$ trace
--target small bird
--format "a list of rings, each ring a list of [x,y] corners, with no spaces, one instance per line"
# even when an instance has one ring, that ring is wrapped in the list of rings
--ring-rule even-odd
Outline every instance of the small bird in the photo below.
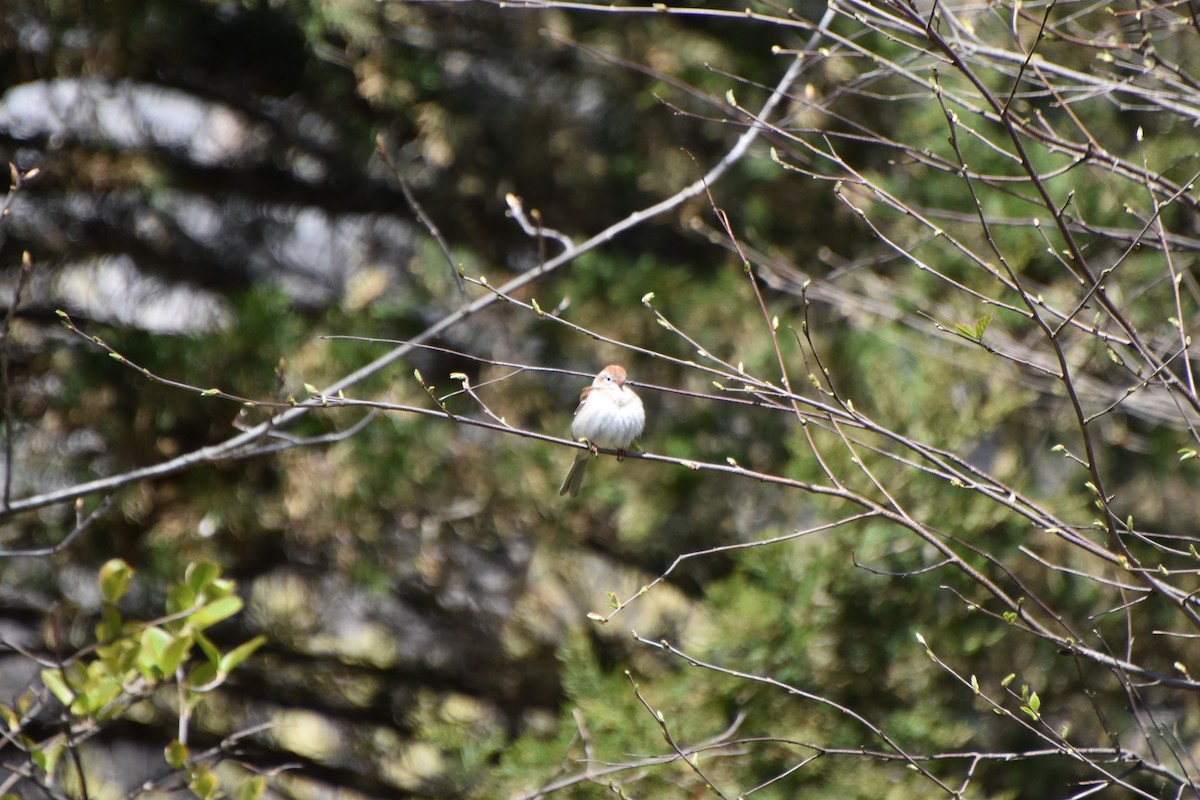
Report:
[[[626,370],[618,365],[609,365],[599,372],[590,386],[582,391],[580,402],[574,414],[571,431],[574,438],[588,440],[589,450],[579,450],[570,470],[560,489],[560,495],[578,496],[589,460],[598,447],[623,451],[642,432],[645,422],[645,414],[642,402],[636,393],[626,385]]]

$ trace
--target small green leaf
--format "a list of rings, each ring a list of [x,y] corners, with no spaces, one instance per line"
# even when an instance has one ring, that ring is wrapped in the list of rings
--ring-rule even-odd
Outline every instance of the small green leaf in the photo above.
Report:
[[[173,657],[168,655],[177,639],[165,630],[156,626],[149,626],[143,630],[140,638],[141,646],[138,662],[139,669],[148,680],[155,680],[173,672],[174,666],[166,670],[163,665]]]
[[[220,789],[219,780],[207,765],[203,765],[194,769],[188,786],[200,800],[216,800]]]
[[[95,634],[98,643],[103,644],[113,641],[122,635],[123,618],[116,606],[110,603],[103,603],[101,611],[101,619],[96,628]]]
[[[174,769],[178,769],[184,766],[190,754],[189,748],[177,740],[173,740],[164,750],[165,761]]]
[[[98,663],[102,665],[108,674],[119,677],[127,675],[136,668],[137,658],[140,648],[136,641],[127,636],[104,646],[97,648]]]
[[[186,582],[173,584],[168,590],[166,606],[167,613],[172,615],[181,613],[194,607],[197,601],[196,593]]]
[[[141,640],[142,646],[144,651],[156,659],[169,647],[174,638],[168,633],[162,629],[156,626],[149,626],[142,630]]]
[[[215,387],[201,391],[201,397],[210,397],[218,395],[222,393],[222,389]]]
[[[230,579],[224,578],[218,578],[211,583],[205,593],[209,601],[235,594],[236,590],[236,582]]]
[[[160,659],[159,668],[164,676],[173,675],[178,667],[187,659],[193,642],[191,636],[179,636],[174,638],[162,654]]]
[[[1001,682],[1001,687],[1008,687],[1012,682],[1016,678],[1015,673],[1009,673]]]
[[[38,767],[48,776],[54,773],[58,762],[65,749],[63,737],[54,737],[40,747],[31,751],[30,756]]]
[[[68,686],[63,674],[58,668],[41,670],[41,678],[43,683],[55,696],[64,705],[69,706],[74,700],[76,696],[75,692]]]
[[[187,622],[194,630],[201,631],[241,611],[244,604],[241,598],[235,595],[231,595],[216,600],[204,606],[187,618]]]
[[[218,672],[216,664],[212,662],[206,662],[199,665],[189,673],[185,680],[185,686],[190,689],[198,689],[209,686],[217,680]]]
[[[993,314],[987,314],[976,323],[974,337],[977,341],[982,340],[983,336],[990,324],[993,318]]]
[[[102,566],[99,575],[98,582],[101,596],[106,602],[115,604],[124,596],[128,589],[135,573],[128,563],[121,559],[111,559]]]
[[[197,595],[202,594],[219,576],[221,571],[218,565],[209,561],[198,561],[189,564],[185,572],[185,580],[189,588]]]
[[[266,777],[260,774],[254,774],[248,776],[239,782],[233,794],[234,800],[260,800],[265,790],[266,784]]]
[[[207,661],[215,667],[219,664],[222,655],[220,651],[212,641],[202,633],[196,632],[195,637],[196,641],[205,655]]]
[[[219,664],[219,671],[227,674],[233,670],[267,642],[267,636],[259,635],[237,647],[221,657]]]
[[[961,323],[957,323],[953,326],[955,331],[965,337],[973,339],[976,338],[974,334],[974,328],[969,325]]]
[[[119,681],[107,675],[96,675],[93,683],[88,687],[86,692],[79,697],[71,707],[72,712],[84,716],[95,715],[99,714],[101,719],[112,718],[114,710],[110,709],[108,714],[101,713],[110,703],[122,694],[123,688]]]
[[[0,719],[2,719],[5,726],[11,731],[14,731],[21,726],[21,715],[17,713],[15,709],[6,704],[0,703]]]
[[[1040,719],[1040,708],[1041,704],[1040,699],[1036,692],[1030,692],[1026,702],[1020,709],[1029,716],[1032,720],[1037,721]]]
[[[309,383],[305,383],[304,386],[305,391],[312,395],[318,395],[319,393],[318,389],[313,385]]]

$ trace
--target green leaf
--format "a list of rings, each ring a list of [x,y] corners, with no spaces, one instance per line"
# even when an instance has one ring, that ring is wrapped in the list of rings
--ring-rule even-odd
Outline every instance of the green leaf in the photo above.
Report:
[[[191,671],[185,679],[185,686],[190,689],[197,689],[206,688],[212,685],[217,680],[218,674],[217,666],[213,663],[209,662],[204,662]]]
[[[194,770],[188,787],[202,800],[216,800],[220,788],[218,779],[207,765],[203,765]]]
[[[1026,702],[1022,705],[1020,710],[1029,716],[1032,720],[1036,721],[1040,720],[1040,699],[1036,692],[1028,692],[1028,687],[1022,686],[1022,693],[1023,697],[1027,694]]]
[[[145,630],[142,637],[142,647],[139,654],[139,666],[152,669],[154,673],[146,676],[152,679],[171,676],[186,659],[192,645],[192,637],[187,635],[174,635],[156,627],[152,627]]]
[[[177,740],[173,740],[164,750],[164,754],[167,764],[176,770],[184,766],[190,754],[189,748]]]
[[[39,768],[47,775],[53,774],[60,758],[65,749],[63,738],[55,737],[39,748],[31,751],[30,755]]]
[[[232,671],[263,645],[267,642],[267,636],[259,635],[235,648],[221,658],[219,664],[220,672],[227,674]]]
[[[235,594],[236,590],[236,581],[230,579],[218,578],[211,583],[206,591],[206,595],[209,600],[213,600]]]
[[[107,645],[97,648],[97,654],[98,662],[108,674],[122,679],[128,676],[130,672],[136,669],[137,659],[140,648],[136,640],[126,637],[117,640]]]
[[[120,682],[111,676],[97,672],[86,689],[71,706],[71,711],[80,716],[92,716],[100,714],[110,703],[118,698],[123,693],[123,688]],[[111,710],[102,717],[111,718],[116,710]]]
[[[169,588],[166,606],[167,613],[173,615],[192,609],[196,605],[197,599],[196,593],[186,582],[175,584]]]
[[[192,644],[192,636],[177,636],[161,655],[159,668],[164,676],[173,675],[178,667],[188,658]]]
[[[975,338],[980,341],[993,319],[993,315],[989,313],[983,317],[976,323],[975,330]]]
[[[954,326],[955,331],[965,337],[977,341],[981,341],[984,334],[992,321],[992,315],[988,314],[981,318],[973,324],[957,323]]]
[[[124,596],[128,589],[135,572],[123,559],[112,559],[105,563],[100,570],[98,580],[101,596],[106,602],[115,604]]]
[[[114,641],[122,635],[123,617],[113,603],[103,603],[101,611],[101,619],[96,628],[95,633],[97,642],[102,644]]]
[[[237,613],[242,609],[244,604],[242,599],[234,594],[214,601],[204,606],[187,618],[187,623],[197,631],[203,630]]]
[[[208,561],[191,562],[185,570],[185,580],[189,588],[197,595],[201,594],[219,577],[221,570],[218,564]]]
[[[265,790],[266,784],[266,778],[262,775],[255,774],[248,776],[239,782],[234,792],[234,800],[260,800]]]
[[[176,637],[156,626],[150,626],[144,629],[140,638],[141,646],[138,662],[144,676],[151,680],[155,680],[174,671],[163,669],[164,659],[169,660],[168,652],[176,641]]]
[[[196,642],[200,647],[209,663],[217,667],[222,657],[220,650],[216,646],[208,637],[198,631],[195,635]]]
[[[68,706],[75,701],[76,694],[67,684],[62,672],[58,668],[41,670],[41,678],[43,683],[55,696],[62,703]]]
[[[0,718],[2,718],[4,725],[11,731],[15,731],[20,727],[21,721],[21,717],[14,708],[6,704],[0,703]]]
[[[245,603],[238,595],[230,595],[219,600],[214,600],[187,618],[187,624],[192,626],[196,631],[202,631],[207,627],[214,626],[223,619],[227,619],[239,612]]]

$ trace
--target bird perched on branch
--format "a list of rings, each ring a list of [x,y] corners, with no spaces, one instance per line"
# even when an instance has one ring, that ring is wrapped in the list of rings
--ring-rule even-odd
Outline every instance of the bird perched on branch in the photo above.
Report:
[[[588,463],[598,448],[614,449],[623,452],[643,430],[645,422],[644,407],[639,397],[626,383],[626,370],[618,365],[609,365],[598,373],[590,386],[583,390],[571,427],[573,438],[587,440],[590,449],[578,451],[570,470],[560,489],[560,496],[568,494],[575,498],[579,493]]]

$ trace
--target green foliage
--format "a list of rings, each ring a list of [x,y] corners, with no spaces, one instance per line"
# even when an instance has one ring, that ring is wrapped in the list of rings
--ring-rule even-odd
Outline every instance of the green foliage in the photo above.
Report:
[[[45,687],[66,707],[75,724],[109,724],[127,717],[137,704],[153,696],[159,688],[177,682],[184,707],[181,713],[188,716],[211,691],[228,679],[228,675],[267,641],[261,635],[224,653],[202,632],[241,610],[242,603],[231,580],[222,578],[218,566],[204,562],[191,563],[182,579],[169,587],[165,616],[149,621],[126,619],[115,606],[135,579],[134,570],[121,559],[112,559],[101,568],[98,581],[102,602],[102,618],[96,630],[97,642],[56,667],[43,669],[40,676]],[[0,705],[8,727],[46,776],[53,776],[67,743],[58,734],[38,743],[22,732],[18,709]],[[176,740],[165,749],[166,762],[174,769],[186,769],[190,789],[203,800],[211,800],[221,793],[220,781],[207,763],[191,761],[187,747]],[[256,797],[262,790],[262,781],[251,778],[241,783],[238,796]]]
[[[503,754],[497,776],[501,781],[490,793],[534,790],[530,777],[554,775],[563,763],[564,752],[573,760],[584,759],[578,771],[584,772],[589,757],[613,764],[639,760],[637,754],[669,753],[662,726],[666,725],[673,739],[688,744],[725,727],[719,703],[702,693],[696,672],[683,672],[662,662],[648,661],[636,673],[603,667],[586,630],[574,630],[559,652],[563,667],[563,684],[567,699],[554,731],[531,732],[521,737]],[[598,784],[580,779],[572,789],[581,797],[606,797],[604,786],[609,781],[619,786],[631,775],[638,775],[638,792],[670,793],[680,786],[697,786],[696,775],[679,763],[647,773],[614,771]],[[651,706],[649,711],[638,696]]]

